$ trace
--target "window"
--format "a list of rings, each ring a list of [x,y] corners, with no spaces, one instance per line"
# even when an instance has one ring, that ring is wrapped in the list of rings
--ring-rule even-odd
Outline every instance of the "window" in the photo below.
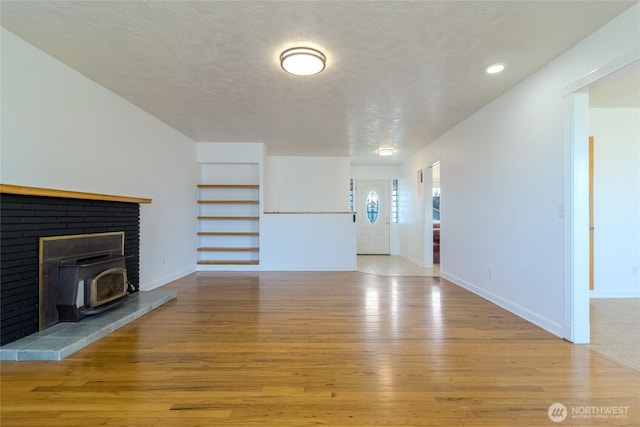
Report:
[[[351,212],[353,212],[355,211],[354,204],[354,179],[352,178],[350,179],[349,196],[349,207]]]
[[[377,193],[371,189],[367,196],[366,203],[367,217],[370,224],[375,224],[378,218],[379,208],[379,199]]]
[[[398,222],[398,179],[393,179],[392,182],[391,206],[391,210],[392,220],[393,224]]]

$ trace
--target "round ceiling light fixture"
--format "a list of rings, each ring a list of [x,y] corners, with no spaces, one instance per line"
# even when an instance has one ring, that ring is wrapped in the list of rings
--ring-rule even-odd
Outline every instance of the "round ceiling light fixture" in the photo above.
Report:
[[[326,63],[326,58],[324,54],[318,50],[306,47],[294,47],[284,51],[280,56],[281,67],[288,73],[301,76],[307,76],[317,74],[324,70]]]
[[[376,151],[378,155],[383,157],[392,156],[395,154],[395,149],[392,147],[382,147],[384,148],[380,148],[377,150]]]
[[[485,71],[489,74],[496,74],[501,72],[505,69],[506,65],[507,64],[501,63],[496,63],[488,65],[485,69]]]

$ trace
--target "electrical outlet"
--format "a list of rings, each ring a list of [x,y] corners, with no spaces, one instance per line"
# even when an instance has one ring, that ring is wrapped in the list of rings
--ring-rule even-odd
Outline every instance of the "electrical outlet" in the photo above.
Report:
[[[493,269],[491,268],[489,268],[488,273],[489,278],[492,279],[493,277]]]

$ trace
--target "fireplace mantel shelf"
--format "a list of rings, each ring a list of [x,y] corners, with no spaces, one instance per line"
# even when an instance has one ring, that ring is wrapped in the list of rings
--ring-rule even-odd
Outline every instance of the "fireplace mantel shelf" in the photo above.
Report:
[[[37,196],[54,197],[79,199],[124,202],[129,203],[150,204],[153,199],[103,194],[73,191],[55,189],[32,187],[7,184],[0,184],[0,193]]]

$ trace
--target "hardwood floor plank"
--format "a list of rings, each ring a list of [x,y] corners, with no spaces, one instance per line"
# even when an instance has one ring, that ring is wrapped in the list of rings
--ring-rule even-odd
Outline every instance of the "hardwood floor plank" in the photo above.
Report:
[[[626,365],[637,371],[640,371],[640,298],[596,298],[590,300],[591,316],[591,340],[590,347],[615,361]]]
[[[354,272],[203,272],[190,275],[165,286],[177,292],[179,297],[60,362],[1,362],[1,426],[84,426],[88,425],[129,426],[165,425],[170,426],[368,426],[431,425],[454,426],[554,426],[546,413],[551,403],[562,402],[569,410],[590,407],[628,407],[625,418],[569,418],[561,425],[640,425],[640,373],[600,355],[587,346],[572,345],[438,277],[383,277]]]

